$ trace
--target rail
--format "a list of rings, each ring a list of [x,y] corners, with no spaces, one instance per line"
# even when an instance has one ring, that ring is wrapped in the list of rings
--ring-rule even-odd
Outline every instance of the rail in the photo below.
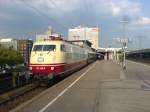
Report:
[[[34,84],[30,84],[20,88],[14,90],[3,94],[1,95],[0,96],[0,105],[4,104],[12,100],[13,100],[18,97],[34,89],[38,87],[40,85],[37,83],[32,83]]]

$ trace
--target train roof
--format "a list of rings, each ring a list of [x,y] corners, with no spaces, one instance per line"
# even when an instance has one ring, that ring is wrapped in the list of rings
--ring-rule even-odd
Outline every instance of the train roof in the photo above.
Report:
[[[57,44],[60,44],[64,42],[65,41],[37,41],[39,42],[34,42],[34,45],[39,44],[55,44],[53,43]]]
[[[64,39],[60,37],[55,37],[51,36],[50,38],[43,39],[43,41],[38,41],[34,42],[34,45],[45,44],[58,44],[67,43],[74,46],[84,48],[86,48],[85,45],[90,48],[91,48],[91,43],[89,41],[85,40],[74,40],[70,41],[66,40],[62,40]],[[74,43],[75,42],[83,42],[83,45],[79,45]],[[92,49],[91,49],[92,51],[94,50]]]

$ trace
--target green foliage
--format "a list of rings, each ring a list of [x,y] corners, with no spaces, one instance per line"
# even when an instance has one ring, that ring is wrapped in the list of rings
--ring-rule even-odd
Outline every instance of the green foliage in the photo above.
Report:
[[[9,49],[2,47],[0,47],[0,66],[3,67],[7,64],[8,65],[12,67],[13,66],[17,64],[19,64],[23,63],[23,58],[19,52],[13,49]]]

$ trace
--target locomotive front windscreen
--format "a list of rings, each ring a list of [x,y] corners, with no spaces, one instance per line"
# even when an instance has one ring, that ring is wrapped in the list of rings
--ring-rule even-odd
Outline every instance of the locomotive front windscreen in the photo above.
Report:
[[[33,51],[55,51],[56,49],[56,45],[35,45],[33,49]]]
[[[35,45],[33,49],[33,51],[42,51],[42,49],[43,45]]]

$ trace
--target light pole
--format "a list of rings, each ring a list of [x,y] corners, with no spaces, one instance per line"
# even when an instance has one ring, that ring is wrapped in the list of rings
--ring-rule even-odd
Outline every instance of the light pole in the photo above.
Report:
[[[84,39],[86,42],[87,37],[86,39],[86,27],[84,27]]]
[[[125,51],[126,53],[126,48],[128,40],[126,37],[126,25],[127,25],[129,21],[128,22],[128,18],[124,17],[122,21],[119,22],[122,23],[123,27],[123,38],[121,40],[123,52],[123,69],[126,69],[126,61],[125,63],[126,58],[126,54]]]
[[[126,44],[128,43],[124,42],[123,43],[123,69],[126,69],[126,64],[125,59],[126,61]]]

